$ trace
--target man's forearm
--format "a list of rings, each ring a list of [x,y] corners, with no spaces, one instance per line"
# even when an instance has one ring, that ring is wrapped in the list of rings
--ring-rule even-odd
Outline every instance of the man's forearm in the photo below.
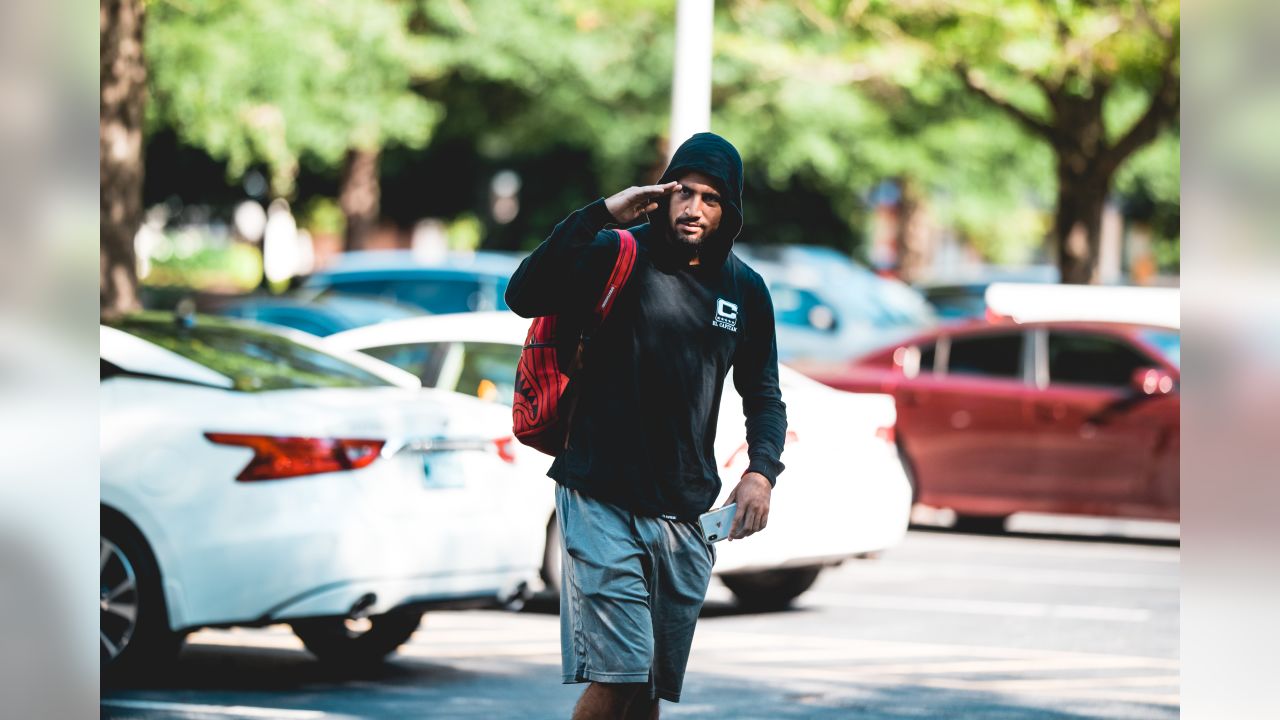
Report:
[[[524,260],[511,278],[505,294],[506,303],[514,312],[524,317],[534,317],[561,313],[573,299],[569,290],[582,280],[575,271],[583,254],[591,244],[598,232],[614,222],[602,198],[572,213],[556,226],[549,237]]]

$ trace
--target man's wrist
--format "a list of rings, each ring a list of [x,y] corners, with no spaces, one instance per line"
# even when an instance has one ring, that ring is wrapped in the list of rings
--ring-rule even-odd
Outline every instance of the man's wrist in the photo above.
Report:
[[[598,229],[603,229],[610,225],[618,225],[620,224],[608,206],[606,198],[601,198],[586,207],[587,215],[593,225]]]

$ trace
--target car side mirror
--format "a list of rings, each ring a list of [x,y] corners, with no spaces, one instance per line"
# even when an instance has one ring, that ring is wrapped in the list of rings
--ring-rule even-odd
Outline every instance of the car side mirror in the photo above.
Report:
[[[1172,393],[1175,383],[1173,377],[1168,373],[1155,367],[1141,367],[1135,369],[1131,377],[1130,386],[1140,395],[1152,396]]]

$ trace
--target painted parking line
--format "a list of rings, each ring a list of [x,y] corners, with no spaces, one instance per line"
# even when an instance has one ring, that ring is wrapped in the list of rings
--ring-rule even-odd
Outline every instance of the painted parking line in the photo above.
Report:
[[[247,706],[232,706],[121,699],[108,699],[100,701],[102,706],[124,709],[149,710],[170,713],[178,713],[177,717],[200,716],[212,716],[243,718],[267,718],[273,720],[339,720],[353,717],[346,715],[339,715],[318,711]]]
[[[1012,584],[1051,585],[1070,587],[1164,590],[1177,590],[1180,586],[1180,576],[1175,572],[1163,574],[1065,570],[1047,570],[1015,566],[1001,566],[897,560],[890,564],[858,564],[848,566],[847,573],[861,582],[873,582],[877,581],[902,582],[943,579],[950,580],[986,580]]]
[[[1148,609],[1002,601],[871,594],[857,596],[840,594],[811,592],[802,596],[796,605],[803,607],[832,607],[988,615],[992,616],[1049,619],[1070,619],[1138,623],[1150,621],[1152,614]]]
[[[1156,546],[1150,547],[1131,546],[1122,548],[1112,545],[1067,541],[1030,539],[1020,543],[1011,543],[1008,538],[935,533],[908,534],[907,540],[889,551],[896,558],[907,558],[917,553],[929,552],[940,564],[950,562],[952,558],[970,558],[979,553],[984,560],[996,560],[1002,557],[1032,557],[1039,561],[1055,558],[1109,562],[1144,562],[1164,564],[1180,563],[1180,548]]]

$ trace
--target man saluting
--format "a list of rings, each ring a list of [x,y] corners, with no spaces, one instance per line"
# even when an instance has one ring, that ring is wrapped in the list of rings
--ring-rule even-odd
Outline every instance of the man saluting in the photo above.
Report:
[[[738,505],[730,537],[739,540],[766,528],[771,491],[779,473],[787,421],[779,387],[772,301],[761,277],[730,251],[742,225],[742,162],[734,146],[714,133],[698,133],[680,146],[657,185],[630,188],[571,213],[516,270],[505,293],[508,306],[524,317],[558,315],[570,324],[581,324],[599,299],[618,254],[620,239],[608,226],[631,226],[638,248],[634,270],[605,323],[593,333],[588,359],[573,381],[578,392],[565,447],[547,472],[556,482],[557,518],[563,539],[561,633],[564,683],[590,682],[574,711],[574,718],[657,718],[659,699],[678,702],[697,618],[710,581],[715,551],[702,537],[696,520],[718,497],[721,485],[713,450],[721,391],[730,368],[745,413],[749,465],[728,499]]]

